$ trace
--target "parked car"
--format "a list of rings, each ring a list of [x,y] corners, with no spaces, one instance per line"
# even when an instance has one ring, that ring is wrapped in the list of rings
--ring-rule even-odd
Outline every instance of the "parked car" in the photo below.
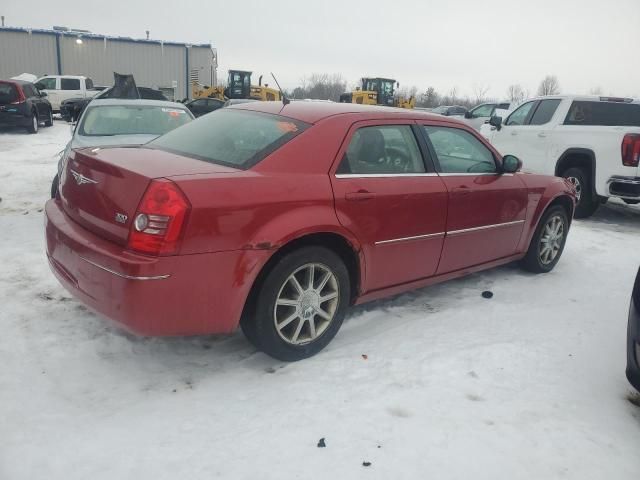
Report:
[[[458,106],[440,106],[431,110],[431,113],[437,114],[445,116],[464,116],[467,111],[466,107]]]
[[[221,100],[212,98],[198,98],[186,102],[185,105],[196,116],[194,117],[199,117],[205,114],[221,108],[225,105],[225,102]]]
[[[617,197],[630,204],[640,203],[640,104],[629,98],[623,98],[563,95],[534,98],[524,103],[512,112],[503,122],[501,117],[493,117],[489,123],[495,128],[489,135],[490,141],[501,153],[515,155],[522,159],[525,171],[561,176],[570,179],[576,188],[579,200],[576,210],[576,217],[583,218],[593,214],[601,202],[611,197]]]
[[[510,102],[503,102],[501,103],[484,103],[479,105],[464,113],[465,122],[477,130],[480,131],[482,125],[488,122],[490,118],[496,114],[496,110],[502,111],[510,109]]]
[[[135,146],[144,144],[171,130],[187,123],[194,118],[191,112],[181,104],[167,101],[148,100],[112,99],[93,99],[87,107],[74,131],[72,138],[67,145],[58,163],[58,172],[53,179],[51,187],[51,198],[57,197],[59,178],[65,163],[73,150],[92,147],[101,147],[117,145]]]
[[[223,107],[227,107],[246,103],[250,103],[259,101],[260,100],[252,99],[230,99],[226,100],[223,106]]]
[[[38,91],[34,84],[19,80],[0,80],[0,127],[24,127],[31,133],[37,133],[41,122],[46,126],[51,126],[53,123],[52,106],[46,97],[46,93]]]
[[[635,280],[630,304],[627,335],[627,362],[626,375],[630,383],[640,392],[640,268]]]
[[[80,97],[68,99],[63,101],[60,108],[60,112],[62,117],[65,121],[72,122],[76,121],[80,116],[88,104],[94,99],[101,99],[114,98],[112,87],[93,87],[100,92],[92,97]],[[146,87],[137,87],[139,93],[140,99],[145,99],[165,101],[169,101],[163,93],[159,90]]]
[[[260,349],[278,359],[290,361],[312,356],[326,346],[338,331],[348,306],[392,295],[517,260],[534,273],[552,271],[562,254],[572,217],[575,193],[569,182],[557,177],[515,174],[521,163],[513,156],[502,157],[477,132],[461,122],[419,112],[353,104],[300,102],[254,102],[214,111],[139,148],[82,149],[72,152],[61,175],[60,195],[46,203],[47,256],[56,278],[83,303],[132,331],[144,335],[187,335],[231,332],[240,324],[248,339]]]
[[[94,88],[92,79],[84,76],[66,75],[46,75],[43,77],[39,78],[35,84],[38,89],[47,93],[48,98],[55,113],[59,112],[62,102],[67,99],[80,97],[81,98],[92,97],[100,91]]]

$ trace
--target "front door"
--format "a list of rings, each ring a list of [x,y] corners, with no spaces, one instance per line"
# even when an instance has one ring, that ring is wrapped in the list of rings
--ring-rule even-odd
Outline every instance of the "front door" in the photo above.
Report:
[[[344,227],[350,230],[361,242],[366,262],[366,270],[362,285],[363,292],[375,290],[427,277],[435,274],[443,245],[448,201],[446,188],[441,178],[435,173],[428,157],[422,157],[426,150],[420,149],[416,137],[417,127],[411,122],[386,121],[359,122],[351,128],[346,141],[338,155],[339,163],[331,177],[338,219]]]
[[[442,274],[477,265],[515,254],[524,225],[528,196],[524,183],[517,174],[502,174],[492,151],[474,134],[462,128],[424,125],[423,130],[435,153],[436,167],[448,190],[449,200],[446,234],[441,258],[437,273]]]

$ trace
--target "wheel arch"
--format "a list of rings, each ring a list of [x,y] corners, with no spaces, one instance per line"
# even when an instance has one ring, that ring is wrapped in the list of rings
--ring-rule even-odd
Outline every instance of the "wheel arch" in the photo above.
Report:
[[[307,246],[321,246],[329,249],[336,253],[343,261],[349,273],[351,296],[350,302],[353,303],[359,294],[361,282],[364,277],[364,263],[360,247],[356,244],[354,239],[350,239],[344,234],[329,230],[306,232],[293,236],[280,244],[277,249],[274,249],[272,254],[262,266],[252,284],[243,306],[240,321],[251,316],[259,288],[267,275],[280,259],[292,252]]]
[[[596,157],[593,150],[586,148],[569,148],[563,152],[563,153],[556,162],[555,171],[555,175],[560,177],[567,169],[575,167],[582,167],[586,165],[587,169],[590,174],[590,187],[594,196],[596,193],[595,187],[596,169]]]

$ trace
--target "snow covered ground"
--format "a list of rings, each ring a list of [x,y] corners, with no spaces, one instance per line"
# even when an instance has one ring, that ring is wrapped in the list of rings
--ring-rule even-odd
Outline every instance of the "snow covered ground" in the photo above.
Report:
[[[293,364],[283,364],[255,351],[239,333],[230,337],[155,339],[130,337],[88,311],[63,290],[50,273],[44,256],[42,205],[47,199],[59,152],[70,136],[69,127],[60,122],[36,135],[0,132],[0,480],[108,479],[360,479],[637,479],[640,471],[640,410],[625,399],[631,390],[624,377],[626,318],[633,278],[640,262],[640,209],[612,203],[603,207],[592,219],[574,222],[563,258],[552,274],[535,276],[509,266],[353,309],[335,340],[317,357]],[[481,298],[483,289],[495,292],[491,300]],[[316,445],[324,437],[326,448]]]

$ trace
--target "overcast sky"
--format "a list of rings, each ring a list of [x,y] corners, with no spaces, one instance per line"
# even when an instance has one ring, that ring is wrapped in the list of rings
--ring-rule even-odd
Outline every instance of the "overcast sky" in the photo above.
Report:
[[[605,94],[640,96],[640,0],[401,0],[387,1],[333,0],[310,2],[302,0],[179,1],[137,0],[57,0],[53,2],[37,0],[29,4],[13,1],[0,1],[0,14],[6,16],[5,25],[48,29],[55,25],[86,29],[95,33],[143,38],[148,29],[153,39],[212,44],[219,51],[219,78],[225,78],[227,68],[249,69],[258,74],[274,71],[283,87],[290,88],[299,84],[301,78],[314,72],[341,73],[352,86],[361,76],[383,76],[397,79],[402,87],[416,85],[421,92],[431,85],[444,94],[456,86],[459,93],[472,95],[477,86],[487,86],[491,97],[505,97],[507,85],[519,83],[533,94],[542,78],[549,73],[557,75],[563,93],[588,93],[592,88],[601,87]]]

